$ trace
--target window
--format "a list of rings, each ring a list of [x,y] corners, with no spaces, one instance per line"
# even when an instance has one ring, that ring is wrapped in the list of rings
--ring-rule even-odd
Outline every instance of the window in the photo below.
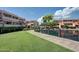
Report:
[[[64,25],[72,25],[72,23],[67,23]]]
[[[8,15],[4,13],[3,15],[7,17]]]
[[[10,17],[11,19],[11,15],[9,14],[4,13],[3,15],[6,17]]]
[[[1,15],[0,18],[1,19],[2,19]]]
[[[0,11],[0,16],[2,14]]]
[[[0,20],[0,23],[4,22],[2,21],[4,20]]]
[[[8,17],[11,17],[11,15],[8,15]]]
[[[18,19],[18,17],[14,16],[13,17],[14,19]]]
[[[6,24],[10,24],[12,23],[7,21]]]

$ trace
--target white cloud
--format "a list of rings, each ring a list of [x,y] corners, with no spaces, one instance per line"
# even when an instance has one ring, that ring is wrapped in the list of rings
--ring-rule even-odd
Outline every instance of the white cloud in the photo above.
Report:
[[[37,19],[37,20],[39,23],[40,25],[43,21],[42,20],[43,16]]]
[[[56,17],[57,16],[61,15],[62,11],[63,10],[57,10],[55,13]]]
[[[54,18],[57,19],[63,19],[70,18],[72,13],[78,10],[79,10],[79,7],[66,7],[68,8],[64,8],[63,10],[57,10],[54,14]]]
[[[70,18],[72,13],[78,10],[79,12],[79,7],[68,7],[66,8],[62,9],[64,10],[57,10],[54,14],[54,18],[58,20],[59,18],[59,20],[64,19],[69,19]],[[39,23],[40,25],[43,21],[42,20],[43,16],[37,19],[37,20]]]

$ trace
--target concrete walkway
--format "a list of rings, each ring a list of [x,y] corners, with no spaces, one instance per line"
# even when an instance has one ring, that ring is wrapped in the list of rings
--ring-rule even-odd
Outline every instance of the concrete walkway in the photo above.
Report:
[[[47,40],[59,45],[63,46],[64,47],[72,50],[78,52],[79,50],[79,42],[68,39],[62,38],[55,36],[50,35],[37,32],[36,32],[32,30],[28,30],[30,31],[26,31],[34,35]]]

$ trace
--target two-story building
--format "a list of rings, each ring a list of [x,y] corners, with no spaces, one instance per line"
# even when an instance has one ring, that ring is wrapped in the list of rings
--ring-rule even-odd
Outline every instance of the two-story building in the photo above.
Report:
[[[55,20],[57,21],[57,25],[60,29],[61,28],[65,25],[66,25],[72,28],[79,28],[79,19],[67,19],[69,20],[64,19],[62,20]]]
[[[34,29],[35,26],[38,26],[38,22],[34,20],[30,21],[26,21],[25,23],[26,27],[30,29]]]

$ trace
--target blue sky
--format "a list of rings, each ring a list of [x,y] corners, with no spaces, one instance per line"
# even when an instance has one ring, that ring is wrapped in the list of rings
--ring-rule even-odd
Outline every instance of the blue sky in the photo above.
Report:
[[[25,18],[27,19],[25,20],[36,20],[42,16],[50,14],[53,14],[57,16],[58,17],[60,17],[61,14],[64,13],[63,10],[66,9],[66,12],[65,14],[67,15],[64,16],[68,16],[66,17],[71,16],[71,19],[72,18],[79,18],[79,10],[77,10],[71,13],[73,14],[69,15],[71,14],[66,14],[68,12],[69,12],[71,8],[67,9],[69,8],[61,7],[0,7],[0,9],[2,9],[10,12],[17,15],[22,17]],[[71,9],[71,11],[72,11],[72,10]],[[59,13],[59,11],[60,11],[60,12]]]

